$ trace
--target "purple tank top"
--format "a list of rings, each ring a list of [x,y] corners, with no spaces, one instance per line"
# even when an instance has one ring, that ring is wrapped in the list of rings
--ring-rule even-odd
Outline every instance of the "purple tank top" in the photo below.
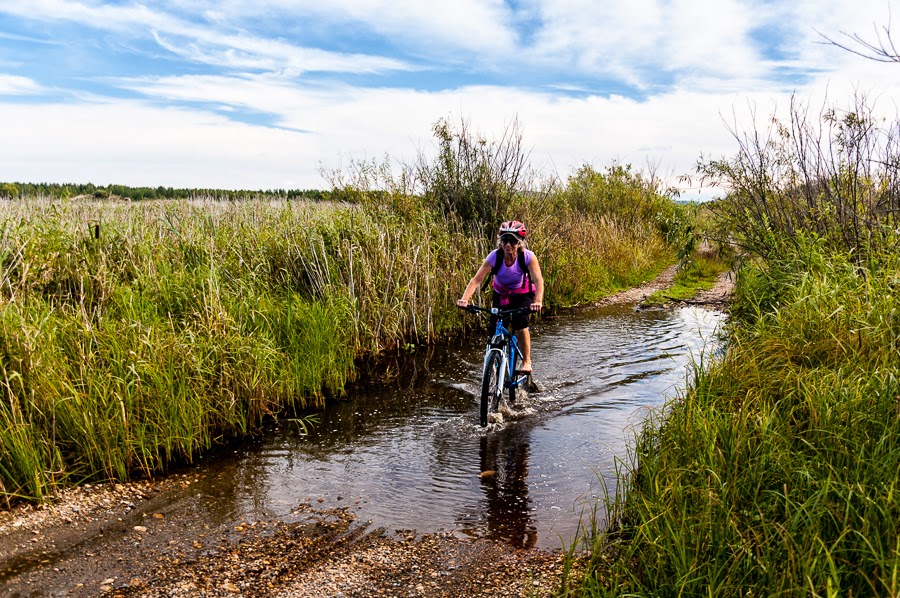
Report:
[[[486,259],[493,266],[496,264],[493,260],[494,256],[501,261],[500,267],[493,279],[492,284],[494,290],[502,295],[507,294],[522,294],[532,292],[530,281],[523,288],[523,280],[525,273],[520,269],[518,257],[514,262],[512,266],[507,267],[503,259],[503,253],[500,251],[489,254]],[[530,265],[533,256],[533,252],[529,250],[524,250],[526,267]]]

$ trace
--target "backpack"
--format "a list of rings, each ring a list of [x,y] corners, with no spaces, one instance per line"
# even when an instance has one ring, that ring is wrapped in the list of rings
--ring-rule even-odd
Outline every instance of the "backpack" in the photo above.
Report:
[[[503,263],[503,250],[498,248],[493,251],[494,263],[491,272],[491,278],[486,277],[482,287],[482,291],[486,290],[491,279],[498,273],[502,263]],[[525,262],[525,252],[522,251],[518,253],[517,259],[520,269],[524,274],[521,288],[532,288],[529,286],[531,283],[530,270]]]

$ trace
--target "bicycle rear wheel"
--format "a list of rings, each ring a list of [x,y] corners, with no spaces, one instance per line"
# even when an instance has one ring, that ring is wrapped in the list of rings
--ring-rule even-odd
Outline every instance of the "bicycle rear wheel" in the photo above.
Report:
[[[483,375],[480,408],[480,423],[482,427],[487,426],[489,413],[497,410],[502,389],[499,388],[502,364],[500,355],[496,352],[491,352],[485,367]]]

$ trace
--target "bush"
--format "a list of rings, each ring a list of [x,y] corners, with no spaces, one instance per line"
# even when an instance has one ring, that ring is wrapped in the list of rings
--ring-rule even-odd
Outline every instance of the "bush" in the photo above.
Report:
[[[770,129],[735,136],[740,148],[736,158],[701,162],[697,168],[705,180],[729,189],[729,194],[713,206],[725,230],[748,252],[765,258],[786,259],[798,251],[803,237],[821,239],[830,250],[850,253],[858,264],[864,262],[870,252],[879,253],[900,223],[900,121],[889,122],[879,118],[862,95],[850,109],[828,108],[813,119],[799,102],[792,101],[788,123],[783,123],[773,116]]]

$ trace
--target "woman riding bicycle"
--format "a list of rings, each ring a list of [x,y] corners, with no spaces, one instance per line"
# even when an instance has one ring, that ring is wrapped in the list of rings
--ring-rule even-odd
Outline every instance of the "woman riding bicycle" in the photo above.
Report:
[[[457,302],[458,307],[467,307],[471,298],[488,274],[493,272],[493,306],[504,309],[512,309],[529,306],[532,311],[541,311],[544,284],[538,259],[533,252],[527,249],[525,240],[528,232],[522,222],[511,220],[500,225],[499,232],[498,249],[488,255],[468,284],[462,296]],[[524,373],[532,372],[531,348],[528,313],[513,316],[511,324],[515,332],[524,357],[520,371]]]

